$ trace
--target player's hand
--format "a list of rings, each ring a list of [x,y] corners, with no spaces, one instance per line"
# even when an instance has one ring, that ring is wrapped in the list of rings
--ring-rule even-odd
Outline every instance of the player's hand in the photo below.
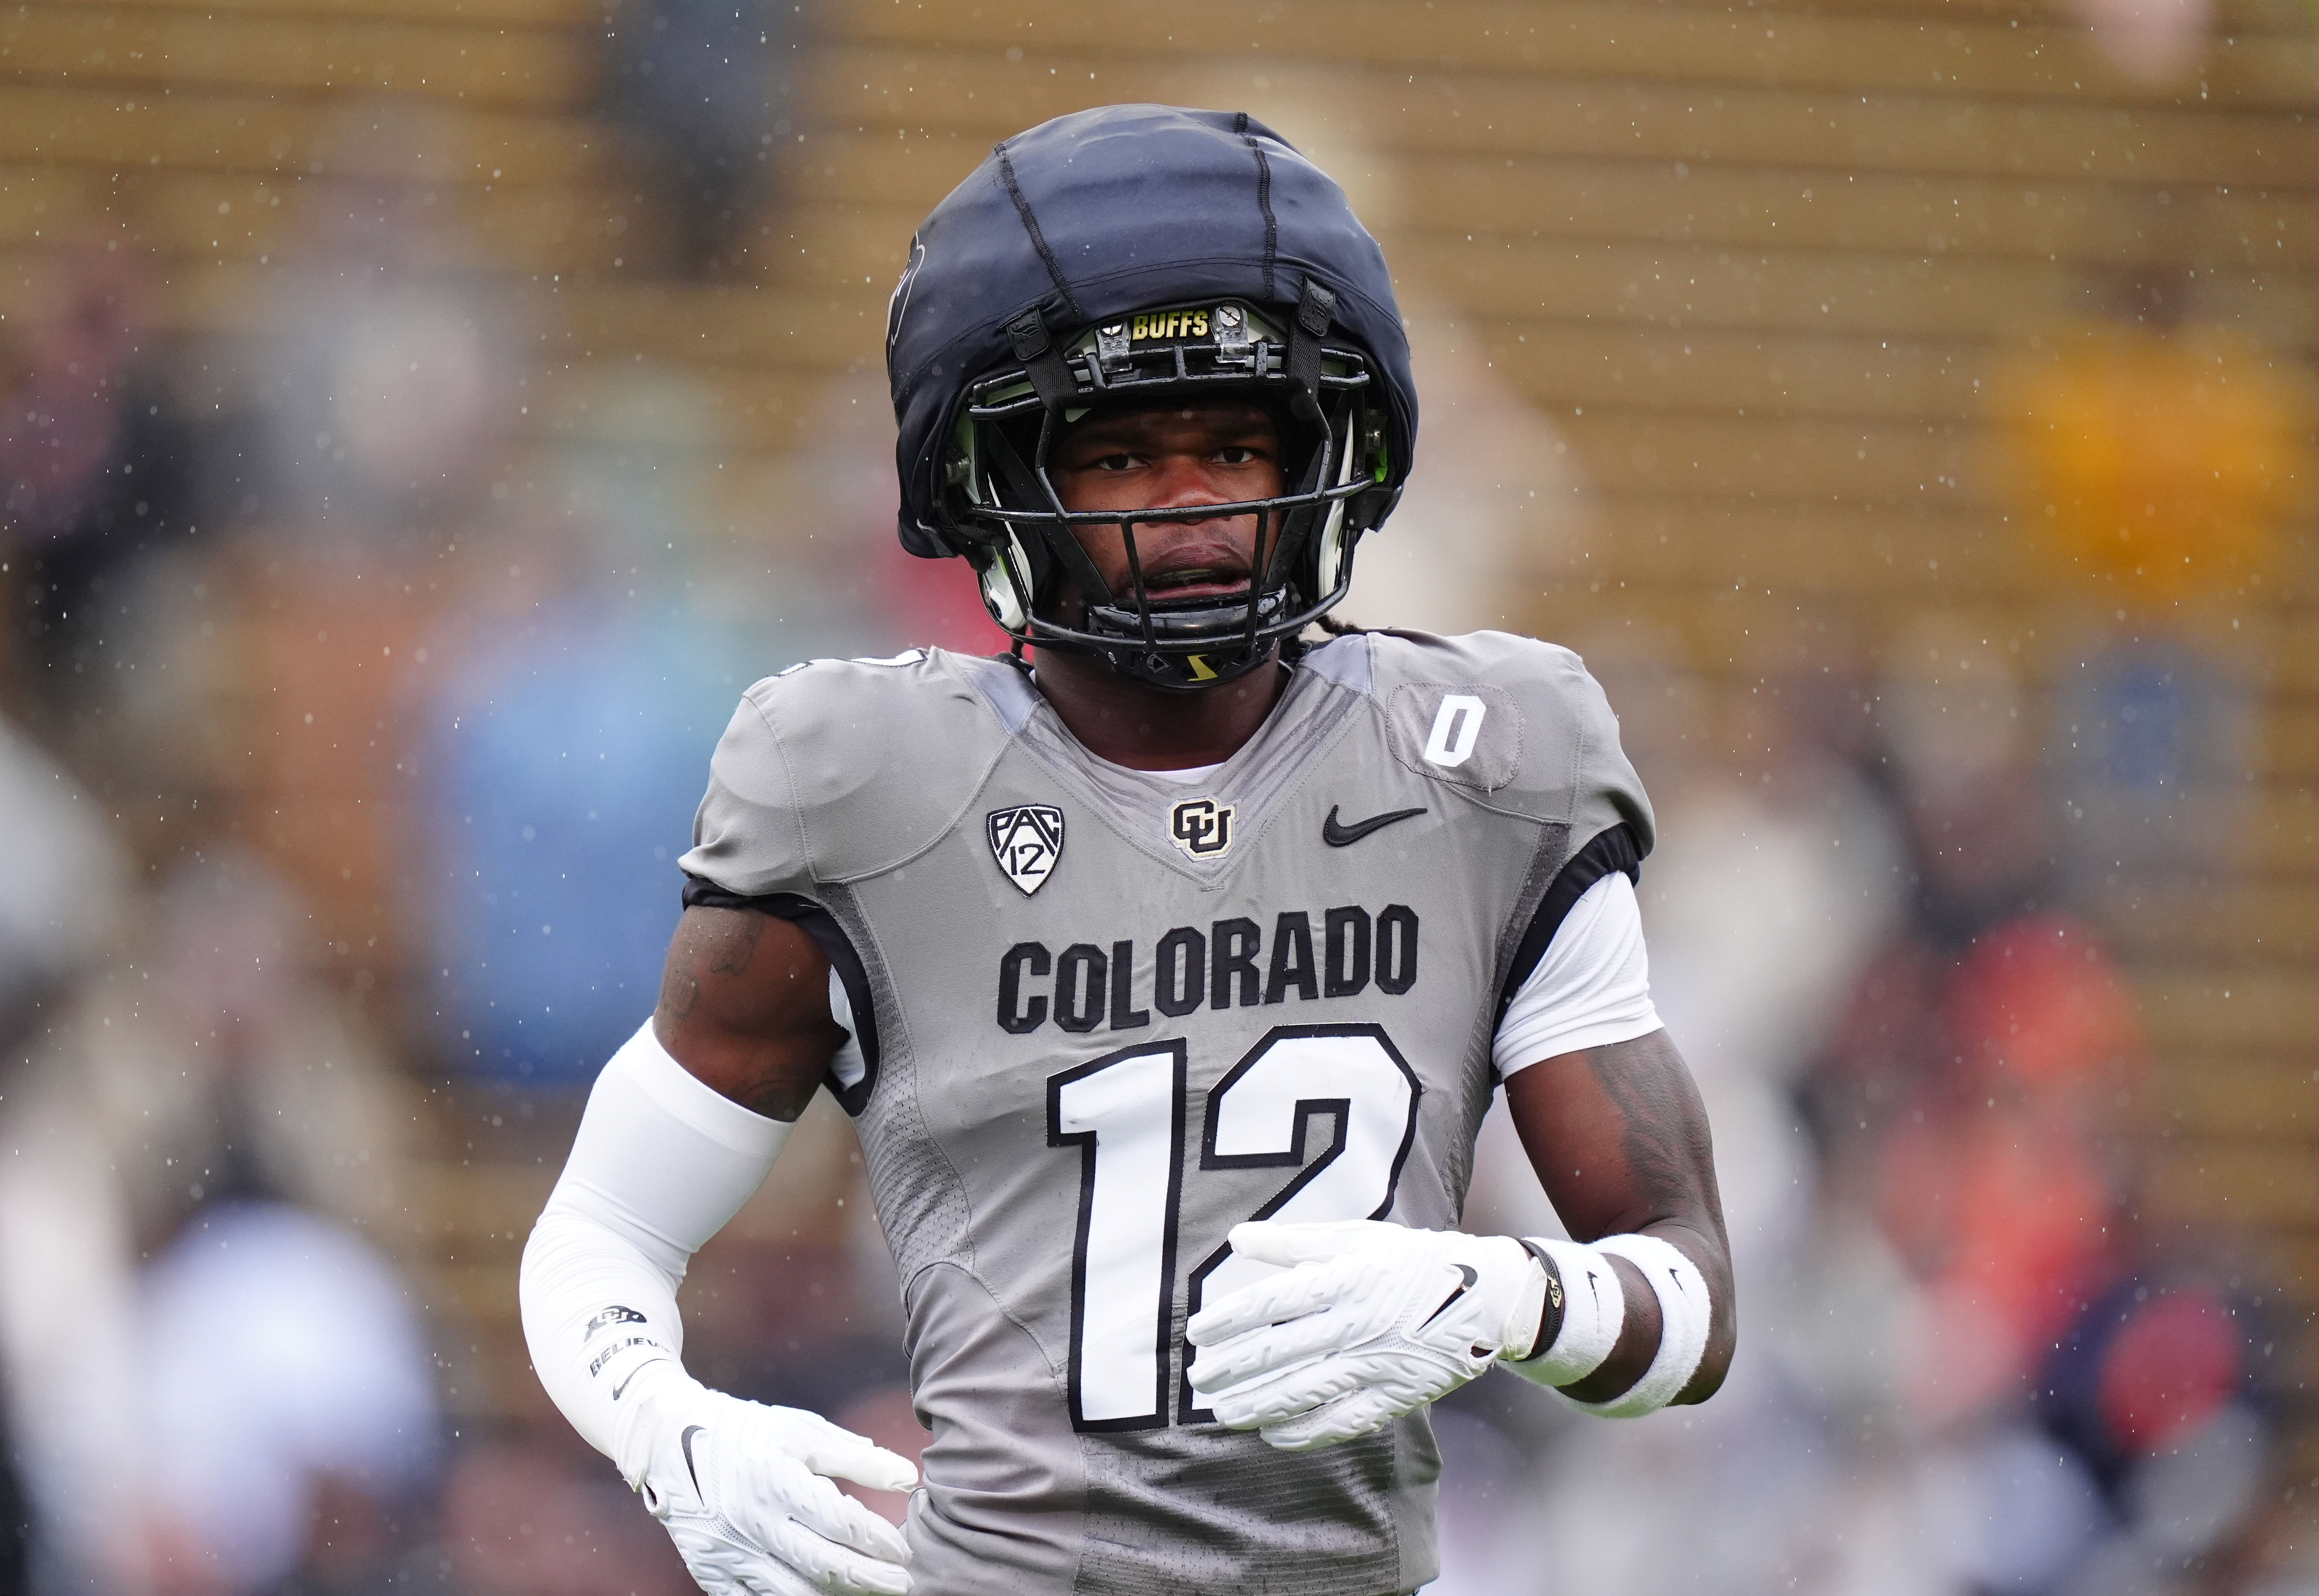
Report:
[[[877,1490],[909,1491],[917,1482],[911,1462],[809,1411],[749,1402],[707,1388],[679,1373],[651,1392],[634,1446],[641,1458],[640,1477],[630,1477],[648,1508],[667,1528],[693,1578],[708,1596],[905,1596],[910,1588],[907,1544],[898,1528],[831,1483],[841,1477]]]
[[[1447,1393],[1487,1370],[1503,1349],[1527,1352],[1538,1330],[1538,1265],[1518,1241],[1355,1220],[1331,1223],[1249,1222],[1235,1226],[1228,1238],[1236,1255],[1287,1267],[1286,1272],[1232,1293],[1190,1319],[1187,1336],[1199,1350],[1187,1375],[1220,1421],[1234,1429],[1257,1429],[1274,1447],[1301,1451],[1363,1435]]]

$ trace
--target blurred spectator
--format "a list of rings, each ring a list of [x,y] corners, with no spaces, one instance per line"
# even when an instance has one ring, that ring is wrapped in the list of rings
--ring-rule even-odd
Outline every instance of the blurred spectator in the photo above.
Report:
[[[11,842],[0,853],[0,1046],[16,1050],[46,999],[94,964],[120,929],[119,916],[131,861],[109,831],[98,802],[20,731],[0,719],[0,834]]]
[[[515,401],[496,309],[466,286],[420,270],[405,258],[407,240],[378,257],[361,253],[381,235],[366,224],[338,232],[346,218],[333,213],[311,256],[294,266],[275,368],[268,383],[271,427],[269,475],[257,503],[268,520],[297,527],[311,556],[383,562],[433,548],[443,531],[464,521],[487,488]],[[397,209],[371,185],[348,185],[349,192],[315,203],[353,208],[356,221],[401,221]]]
[[[181,867],[138,918],[138,940],[44,1014],[0,1112],[0,1342],[45,1564],[105,1588],[249,1590],[276,1581],[290,1522],[301,1541],[317,1472],[365,1468],[383,1493],[404,1486],[431,1443],[429,1375],[405,1311],[381,1308],[354,1343],[324,1322],[331,1312],[396,1294],[381,1256],[346,1230],[406,1245],[415,1224],[407,1165],[419,1134],[416,1102],[363,1037],[311,982],[299,909],[260,863],[235,855]],[[199,1415],[232,1366],[338,1407],[237,1405],[248,1432]],[[194,1320],[246,1336],[284,1336],[259,1366],[184,1357]],[[252,1447],[272,1460],[255,1474],[216,1474],[190,1446]],[[218,1308],[212,1293],[255,1300],[257,1268],[276,1300],[264,1313]],[[374,1411],[349,1384],[403,1393]],[[298,1450],[319,1429],[356,1451]],[[234,1501],[203,1498],[203,1480],[233,1485]],[[366,1357],[360,1379],[327,1359]],[[165,1259],[141,1285],[141,1258]],[[296,1385],[293,1353],[311,1379]]]
[[[469,1447],[459,1456],[445,1483],[441,1549],[406,1564],[404,1582],[424,1589],[448,1589],[463,1596],[693,1596],[696,1589],[663,1528],[637,1507],[634,1495],[599,1457],[527,1436],[510,1435]]]
[[[799,27],[797,9],[768,0],[613,0],[603,15],[604,113],[626,135],[646,192],[664,208],[656,219],[668,230],[664,243],[642,235],[626,243],[627,253],[687,275],[730,275],[765,263],[762,248],[753,262],[746,258],[774,185],[776,152],[791,131],[792,74]]]
[[[2058,909],[2052,799],[2027,751],[2036,744],[2008,659],[1966,628],[1935,619],[1901,635],[1882,689],[1881,772],[1903,821],[1917,890],[1909,919],[1873,958],[1804,1094],[1827,1167],[1832,1204],[1871,1214],[1897,1271],[1884,1287],[1885,1394],[1868,1409],[1906,1443],[1895,1504],[1939,1546],[1950,1588],[2060,1592],[2173,1590],[2181,1569],[2244,1530],[2269,1449],[2251,1339],[2233,1302],[2164,1265],[2142,1228],[2140,1186],[2149,1139],[2146,1047],[2132,999],[2090,927]],[[1823,1277],[1831,1312],[1848,1288]]]
[[[1521,630],[1535,573],[1574,568],[1585,576],[1582,546],[1593,516],[1588,487],[1559,429],[1486,359],[1486,340],[1439,308],[1406,302],[1416,381],[1426,407],[1426,442],[1391,521],[1359,545],[1352,587],[1338,613],[1347,622],[1456,635],[1484,627]]]
[[[0,1145],[12,1167],[23,1159],[24,1055],[38,1046],[45,1011],[105,951],[119,930],[129,862],[104,827],[95,801],[21,734],[0,721],[0,832],[12,842],[0,864]],[[86,1328],[32,1298],[9,1290],[5,1283],[40,1273],[43,1258],[56,1258],[69,1269],[76,1232],[43,1234],[6,1173],[0,1171],[0,1591],[14,1596],[31,1588],[36,1557],[55,1572],[59,1522],[36,1523],[35,1512],[58,1507],[57,1481],[46,1482],[49,1497],[35,1501],[35,1438],[44,1437],[56,1393],[47,1384],[77,1348],[87,1348]],[[95,1489],[70,1492],[74,1503],[101,1513],[113,1499],[102,1483]]]
[[[2162,83],[2180,77],[2198,61],[2213,10],[2212,0],[2072,0],[2070,9],[2081,18],[2106,56],[2126,73],[2147,83]]]
[[[1883,772],[1904,823],[1917,888],[1910,921],[1876,953],[1807,1093],[1839,1197],[1866,1206],[1925,1296],[1899,1350],[1910,1382],[1901,1392],[1918,1418],[1942,1427],[2017,1409],[2035,1362],[2099,1284],[2126,1173],[2116,1165],[2142,1054],[2132,1009],[2087,928],[2053,914],[2047,805],[2029,762],[2024,701],[2008,663],[1967,629],[1936,618],[1900,636],[1882,688]]]
[[[2110,1532],[2084,1563],[2071,1590],[2113,1591],[2163,1586],[2163,1573],[2206,1559],[2242,1526],[2269,1474],[2269,1393],[2262,1316],[2247,1300],[2207,1279],[2175,1270],[2124,1278],[2089,1307],[2046,1361],[2035,1405],[2048,1432],[2069,1446],[2099,1490]]]
[[[955,561],[924,559],[907,553],[894,534],[898,502],[890,401],[881,374],[864,370],[831,381],[819,395],[801,456],[813,464],[780,483],[782,520],[764,528],[770,541],[785,525],[808,527],[800,553],[808,564],[798,575],[827,601],[842,603],[852,618],[848,641],[830,651],[849,655],[887,654],[918,645],[988,656],[1010,647]]]
[[[259,386],[266,419],[262,470],[248,498],[249,527],[215,573],[239,653],[227,716],[242,833],[290,872],[318,916],[319,940],[348,963],[357,983],[393,982],[409,962],[410,929],[400,920],[402,823],[436,615],[497,555],[486,555],[507,494],[507,434],[521,402],[509,317],[452,266],[471,243],[434,202],[446,149],[429,122],[406,111],[355,109],[329,134],[330,176],[309,187],[280,287]]]
[[[645,378],[599,397],[591,424],[613,435],[570,449],[558,477],[565,513],[500,548],[523,578],[477,591],[448,624],[465,646],[442,642],[444,684],[429,713],[419,825],[433,872],[427,903],[450,1056],[497,1075],[583,1084],[654,1007],[662,962],[681,908],[676,860],[686,850],[709,754],[749,683],[796,661],[839,628],[818,593],[792,591],[734,614],[732,547],[711,534],[707,491],[717,430],[704,397],[686,381]]]
[[[510,307],[470,270],[478,248],[441,191],[458,150],[456,131],[411,104],[381,99],[345,106],[320,132],[314,177],[300,185],[294,233],[274,275],[256,392],[266,424],[260,471],[243,511],[258,524],[291,532],[293,544],[326,557],[344,557],[348,542],[367,542],[384,556],[433,546],[438,533],[460,521],[485,489],[519,402],[510,351],[521,335]]]
[[[77,759],[94,758],[97,727],[73,724],[95,712],[143,622],[133,603],[136,573],[145,560],[188,546],[198,531],[196,440],[167,400],[147,344],[146,289],[140,263],[115,242],[59,252],[36,266],[28,304],[8,320],[0,368],[0,491],[5,491],[5,559],[28,591],[30,690],[48,733]]]
[[[1877,771],[1888,784],[1907,828],[1918,892],[1914,918],[1920,932],[1941,949],[1955,949],[2017,912],[2051,903],[2055,879],[2052,831],[2053,805],[2032,760],[2035,728],[2024,718],[2034,712],[2008,656],[1991,648],[1979,628],[1956,618],[1934,616],[1897,636],[1880,690],[1883,741]]]
[[[1682,639],[1623,627],[1587,646],[1659,811],[1665,839],[1643,872],[1654,996],[1708,1097],[1749,1334],[1717,1402],[1642,1426],[1583,1427],[1484,1381],[1442,1407],[1444,1591],[1509,1589],[1551,1552],[1561,1579],[1638,1595],[1791,1590],[1959,1596],[2008,1591],[2069,1596],[2183,1590],[2186,1568],[2221,1590],[2254,1536],[2269,1463],[2270,1341],[2247,1296],[2158,1248],[2138,1222],[2148,1127],[2145,1046],[2131,997],[2092,932],[2058,907],[2052,812],[2024,698],[2002,654],[1939,621],[1905,633],[1874,690],[1850,686],[1840,672],[1773,669],[1726,685],[1691,672]],[[1541,1231],[1553,1224],[1517,1143],[1495,1114],[1484,1124],[1466,1221],[1478,1229]],[[1482,1510],[1510,1492],[1543,1504],[1528,1520]]]
[[[338,1573],[377,1579],[391,1568],[438,1447],[430,1354],[402,1283],[379,1252],[342,1228],[282,1203],[230,1201],[207,1206],[146,1269],[141,1287],[140,1359],[158,1582],[164,1590],[233,1593],[274,1591],[306,1560],[318,1503],[329,1500]]]
[[[452,1056],[507,1077],[538,1077],[541,1085],[582,1083],[654,1008],[662,961],[680,910],[675,861],[690,844],[689,823],[708,756],[747,681],[709,654],[697,620],[660,607],[638,614],[591,583],[552,596],[463,663],[437,710],[422,819],[441,889],[431,914],[447,1023],[457,1026]]]
[[[1912,1361],[1927,1381],[1910,1393],[1922,1411],[1942,1420],[2020,1397],[2038,1361],[2119,1265],[2119,1232],[2136,1150],[2133,1117],[2143,1060],[2138,1023],[2116,978],[2084,927],[2053,915],[2023,916],[1993,930],[1954,962],[1920,962],[1918,1036],[1948,1054],[1939,1068],[1909,1083],[1888,1123],[1872,1126],[1863,1153],[1874,1159],[1877,1206],[1888,1235],[1925,1286],[1927,1341]]]
[[[2216,882],[2234,866],[2245,844],[2255,789],[2247,778],[2255,762],[2256,716],[2241,671],[2225,657],[2179,640],[2121,642],[2108,639],[2079,651],[2062,675],[2052,714],[2062,736],[2053,739],[2061,807],[2061,862],[2073,898],[2115,917],[2163,914],[2173,905],[2207,900]]]
[[[1815,1160],[1794,1107],[1793,1088],[1825,1043],[1852,983],[1905,908],[1899,842],[1877,796],[1806,731],[1808,675],[1779,668],[1718,686],[1673,680],[1680,666],[1648,671],[1612,655],[1600,668],[1630,687],[1622,732],[1636,748],[1666,838],[1649,861],[1639,893],[1650,947],[1654,998],[1699,1082],[1717,1133],[1722,1195],[1743,1293],[1760,1302],[1809,1228]]]
[[[70,1050],[82,1098],[124,1155],[117,1177],[134,1206],[141,1236],[164,1237],[200,1204],[224,1197],[283,1198],[331,1215],[402,1249],[417,1225],[409,1166],[426,1141],[415,1090],[343,1006],[316,983],[307,913],[294,893],[264,861],[230,849],[178,867],[147,906],[148,943],[83,990],[59,1045]]]

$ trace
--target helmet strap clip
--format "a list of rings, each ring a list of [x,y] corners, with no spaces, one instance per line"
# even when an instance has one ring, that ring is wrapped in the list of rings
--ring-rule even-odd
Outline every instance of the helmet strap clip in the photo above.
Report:
[[[1047,410],[1059,413],[1078,397],[1078,385],[1070,374],[1068,364],[1036,306],[1006,324],[1015,357],[1024,362],[1025,372]]]
[[[1290,329],[1286,363],[1291,408],[1297,419],[1317,425],[1322,419],[1319,392],[1322,340],[1329,330],[1337,302],[1335,293],[1307,276]]]

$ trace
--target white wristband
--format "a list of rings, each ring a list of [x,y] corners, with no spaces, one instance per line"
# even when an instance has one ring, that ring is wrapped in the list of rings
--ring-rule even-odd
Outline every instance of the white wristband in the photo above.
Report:
[[[1691,1382],[1703,1357],[1711,1322],[1711,1308],[1703,1276],[1681,1250],[1659,1238],[1639,1234],[1621,1234],[1604,1238],[1592,1245],[1596,1252],[1625,1258],[1637,1267],[1652,1286],[1660,1306],[1662,1326],[1658,1348],[1648,1368],[1634,1385],[1616,1398],[1600,1402],[1573,1402],[1586,1411],[1606,1418],[1635,1418],[1663,1409]]]
[[[1560,1277],[1562,1321],[1553,1342],[1527,1361],[1508,1361],[1508,1366],[1534,1383],[1557,1387],[1580,1380],[1594,1371],[1611,1354],[1624,1324],[1625,1292],[1606,1258],[1594,1248],[1570,1241],[1533,1238],[1529,1243],[1552,1257]]]

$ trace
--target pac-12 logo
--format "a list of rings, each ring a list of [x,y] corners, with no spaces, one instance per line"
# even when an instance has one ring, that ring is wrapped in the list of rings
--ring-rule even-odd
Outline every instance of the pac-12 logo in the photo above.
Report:
[[[1173,840],[1191,857],[1199,861],[1223,856],[1231,847],[1233,808],[1230,806],[1220,807],[1210,799],[1194,799],[1177,803],[1170,812],[1170,832]]]
[[[1044,883],[1059,858],[1063,843],[1064,817],[1061,809],[1052,806],[1025,805],[992,811],[987,817],[987,831],[992,852],[1001,870],[1025,896],[1034,893]]]

